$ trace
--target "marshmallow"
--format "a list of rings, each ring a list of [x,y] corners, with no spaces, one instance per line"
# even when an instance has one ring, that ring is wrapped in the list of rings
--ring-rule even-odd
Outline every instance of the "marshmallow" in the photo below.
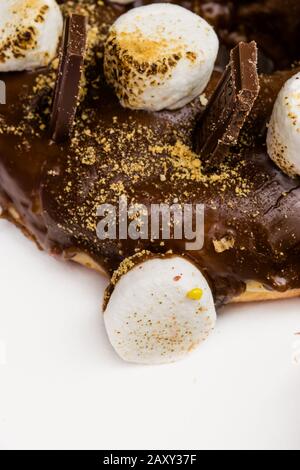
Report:
[[[112,345],[120,357],[126,361],[145,364],[156,364],[173,362],[184,357],[206,339],[215,326],[216,314],[212,293],[206,280],[200,271],[190,262],[182,257],[150,258],[125,273],[116,284],[104,313],[104,321],[109,338]]]
[[[164,109],[178,109],[191,101],[203,92],[211,76],[218,51],[219,42],[214,30],[204,19],[182,7],[172,4],[153,4],[133,9],[118,18],[111,28],[105,45],[104,64],[104,70],[107,81],[114,89],[122,105],[132,109],[143,109],[151,111],[156,111]]]
[[[48,65],[51,60],[55,57],[57,50],[60,36],[62,32],[63,24],[62,14],[58,5],[55,0],[1,0],[0,29],[1,33],[0,40],[0,72],[5,72],[27,70]]]
[[[267,139],[267,144],[268,152],[271,158],[280,168],[284,172],[290,176],[300,175],[300,72],[286,82],[279,94],[275,103],[271,119],[268,130]]]

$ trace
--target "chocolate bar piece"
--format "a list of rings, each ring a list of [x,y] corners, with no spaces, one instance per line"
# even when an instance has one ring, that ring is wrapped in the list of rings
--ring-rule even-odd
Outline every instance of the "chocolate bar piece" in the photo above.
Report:
[[[204,165],[217,166],[225,160],[230,150],[230,147],[237,144],[240,133],[259,93],[259,80],[257,70],[257,47],[255,42],[247,43],[240,42],[230,53],[230,61],[197,126],[195,136],[195,150],[200,155]]]
[[[86,17],[82,15],[73,14],[65,19],[61,50],[60,55],[60,61],[56,85],[54,95],[50,127],[52,139],[57,142],[61,142],[67,139],[71,133],[75,117],[78,101],[84,56],[86,45]]]

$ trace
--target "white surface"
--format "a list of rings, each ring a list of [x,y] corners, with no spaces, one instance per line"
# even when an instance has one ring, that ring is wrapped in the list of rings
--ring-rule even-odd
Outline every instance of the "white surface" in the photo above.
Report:
[[[4,221],[0,221],[0,276],[1,286],[0,311],[0,447],[6,449],[13,448],[71,448],[126,449],[153,448],[182,449],[238,448],[300,449],[300,365],[293,364],[293,360],[300,351],[300,337],[294,334],[300,330],[300,299],[253,306],[227,307],[219,317],[215,333],[193,355],[179,363],[161,366],[139,366],[126,364],[119,360],[107,340],[99,311],[104,280],[80,267],[60,263],[41,253],[14,228]]]

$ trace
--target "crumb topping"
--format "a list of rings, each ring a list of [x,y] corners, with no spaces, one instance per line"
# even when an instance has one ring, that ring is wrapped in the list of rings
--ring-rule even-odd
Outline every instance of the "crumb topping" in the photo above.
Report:
[[[247,197],[252,185],[243,174],[244,159],[239,157],[239,149],[214,173],[203,172],[201,160],[192,147],[192,135],[197,115],[208,98],[197,99],[188,106],[189,118],[181,118],[179,112],[177,121],[173,126],[171,120],[163,118],[169,113],[156,113],[152,118],[150,113],[125,111],[114,100],[112,92],[107,88],[103,74],[103,49],[110,25],[115,19],[113,10],[106,6],[104,17],[102,7],[95,9],[95,2],[83,0],[77,2],[66,2],[61,6],[64,12],[74,10],[88,17],[88,44],[79,106],[71,140],[63,149],[63,160],[48,169],[43,190],[55,197],[57,213],[61,219],[58,226],[81,243],[99,244],[96,235],[97,218],[96,213],[100,204],[118,204],[120,197],[127,196],[128,204],[136,202],[147,205],[153,202],[172,204],[177,200],[180,204],[197,202],[202,203],[212,191],[217,198],[229,191],[239,198]],[[54,59],[47,71],[36,74],[31,93],[22,102],[22,118],[17,126],[10,126],[7,121],[1,125],[0,132],[21,137],[22,145],[30,146],[32,137],[47,140],[52,99],[58,67],[58,59]],[[123,260],[124,247],[120,242],[118,259]],[[163,241],[160,245],[160,251],[169,250]],[[114,106],[104,104],[106,94]],[[144,246],[137,243],[134,249],[140,252]],[[146,54],[151,57],[149,49]],[[211,204],[215,205],[212,197]]]
[[[117,267],[122,260],[126,260],[119,269],[129,269],[132,261],[131,256],[140,255],[149,251],[164,253],[170,249],[170,244],[161,240],[144,243],[139,240],[131,246],[122,241],[110,241],[100,242],[96,234],[97,219],[96,211],[100,204],[117,204],[121,196],[127,196],[128,204],[137,202],[147,206],[152,203],[205,203],[210,214],[215,212],[216,219],[221,211],[226,211],[232,215],[230,222],[243,238],[223,239],[227,232],[218,235],[208,234],[213,251],[219,253],[239,250],[237,265],[241,265],[249,252],[249,246],[255,246],[257,234],[253,233],[251,223],[239,227],[239,217],[249,220],[258,220],[264,216],[264,208],[256,188],[271,185],[273,176],[261,166],[257,176],[260,184],[255,184],[256,162],[252,169],[247,159],[257,143],[253,130],[245,129],[238,146],[234,148],[225,163],[212,171],[205,171],[200,156],[193,151],[193,133],[198,115],[206,105],[211,93],[211,88],[181,111],[152,113],[124,110],[105,81],[103,70],[103,49],[110,25],[114,22],[118,14],[114,7],[88,0],[65,1],[61,7],[64,12],[76,11],[88,17],[88,47],[85,62],[81,96],[71,140],[66,144],[59,146],[49,140],[49,118],[58,65],[58,59],[53,60],[49,67],[31,74],[14,105],[9,107],[4,119],[0,109],[0,136],[8,137],[7,142],[11,142],[13,136],[19,161],[29,152],[38,151],[39,158],[27,172],[34,171],[34,166],[43,165],[43,184],[41,190],[44,206],[55,221],[55,229],[90,254],[103,252],[110,269]],[[288,255],[279,242],[274,248],[274,257],[281,261]],[[291,244],[297,240],[297,233],[290,231]],[[278,193],[278,185],[273,192]],[[267,247],[272,243],[267,240]]]

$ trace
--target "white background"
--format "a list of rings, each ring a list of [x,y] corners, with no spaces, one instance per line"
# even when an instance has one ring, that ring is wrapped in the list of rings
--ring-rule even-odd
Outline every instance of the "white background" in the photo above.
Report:
[[[0,447],[4,449],[76,449],[218,449],[300,449],[300,365],[296,364],[297,356],[300,363],[300,336],[295,335],[300,329],[300,299],[267,304],[227,307],[220,313],[216,331],[202,347],[186,360],[172,365],[151,367],[125,364],[118,359],[107,341],[100,313],[100,308],[105,281],[96,274],[78,266],[59,262],[40,252],[13,227],[4,221],[0,221]]]

